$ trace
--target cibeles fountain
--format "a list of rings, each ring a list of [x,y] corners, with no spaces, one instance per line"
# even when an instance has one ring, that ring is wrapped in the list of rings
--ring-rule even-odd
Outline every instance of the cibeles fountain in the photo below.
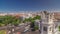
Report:
[[[57,30],[56,29],[58,28],[55,28],[56,24],[55,26],[54,19],[54,13],[51,13],[46,11],[42,11],[41,13],[41,17],[40,26],[40,34],[58,34]]]

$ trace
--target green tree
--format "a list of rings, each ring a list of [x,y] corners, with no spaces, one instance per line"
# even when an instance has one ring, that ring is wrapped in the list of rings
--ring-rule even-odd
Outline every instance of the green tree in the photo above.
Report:
[[[26,18],[25,19],[23,22],[30,22],[34,21],[38,19],[39,21],[41,18],[41,17],[37,15],[37,17],[36,15],[33,19],[32,17]]]
[[[38,20],[42,19],[40,18],[42,17],[38,15],[33,18],[35,20],[39,19]]]
[[[24,18],[26,19],[22,22],[31,22],[35,20],[31,17],[27,18]]]
[[[7,15],[5,16],[0,16],[0,27],[2,25],[6,25],[10,24],[15,25],[20,23],[22,21],[20,19],[15,17],[16,16],[12,16],[8,15],[10,16]]]
[[[59,32],[60,30],[60,25],[59,27]]]
[[[19,18],[15,18],[13,19],[11,24],[16,26],[21,23],[21,20]]]

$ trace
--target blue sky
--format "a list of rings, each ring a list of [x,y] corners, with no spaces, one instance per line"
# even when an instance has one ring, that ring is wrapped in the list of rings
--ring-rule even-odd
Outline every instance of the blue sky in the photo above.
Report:
[[[0,0],[0,12],[15,12],[28,11],[36,11],[45,10],[54,11],[52,10],[60,11],[60,0]]]

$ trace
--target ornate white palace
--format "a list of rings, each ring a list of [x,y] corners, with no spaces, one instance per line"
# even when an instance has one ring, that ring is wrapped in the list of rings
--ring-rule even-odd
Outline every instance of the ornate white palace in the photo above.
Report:
[[[54,22],[54,13],[51,13],[44,11],[41,12],[41,16],[40,27],[40,34],[58,34],[58,25],[57,27],[58,24]]]

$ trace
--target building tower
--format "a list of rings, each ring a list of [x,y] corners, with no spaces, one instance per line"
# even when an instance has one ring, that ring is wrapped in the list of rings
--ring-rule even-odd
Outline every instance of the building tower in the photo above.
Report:
[[[41,12],[41,16],[40,27],[40,34],[54,34],[54,24],[53,20],[54,16],[53,17],[54,14],[53,13],[49,13],[45,11],[43,11]]]

